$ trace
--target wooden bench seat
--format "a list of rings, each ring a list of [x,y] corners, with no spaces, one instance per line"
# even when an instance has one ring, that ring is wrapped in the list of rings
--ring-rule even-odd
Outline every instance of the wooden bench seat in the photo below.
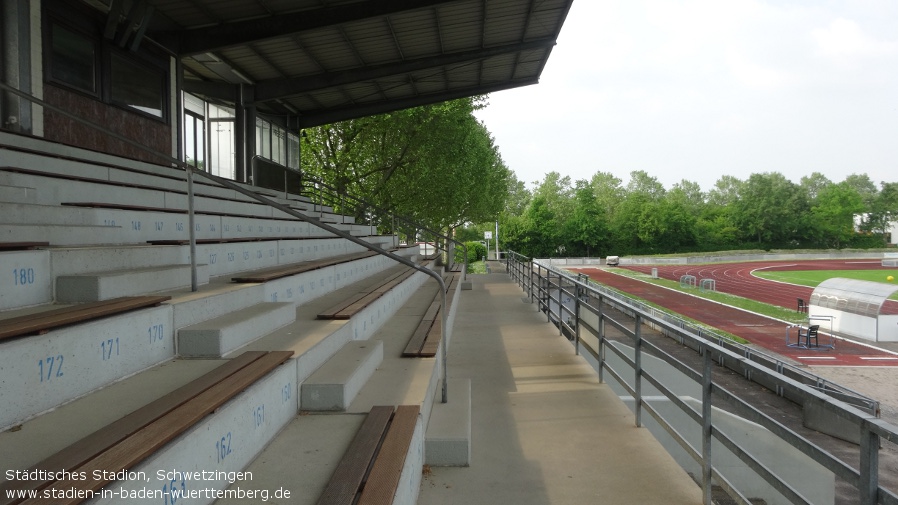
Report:
[[[133,467],[283,363],[292,356],[293,351],[251,351],[242,354],[195,380],[131,413],[32,466],[29,470],[85,472],[92,477],[95,470],[113,473]],[[7,490],[41,490],[45,489],[97,491],[112,481],[89,478],[85,481],[71,480],[17,480],[5,482],[0,489],[0,505],[14,505],[31,501],[7,497]],[[84,500],[53,500],[57,504],[75,504]]]
[[[405,405],[396,408],[395,412],[392,406],[374,406],[368,414],[365,421],[342,458],[318,501],[318,505],[372,505],[391,504],[399,484],[401,474],[414,433],[419,411],[419,406]]]
[[[403,357],[434,357],[439,347],[440,340],[442,336],[442,325],[437,322],[440,320],[441,298],[437,292],[433,301],[417,326],[402,354]],[[453,274],[446,283],[447,291],[447,311],[451,306],[454,294],[458,286],[458,276]]]
[[[31,241],[32,242],[0,242],[0,251],[9,251],[28,250],[32,250],[50,246],[49,245],[49,242]]]
[[[226,243],[249,242],[274,241],[283,240],[299,240],[306,239],[309,237],[242,237],[238,238],[220,238],[196,239],[196,244],[219,244]],[[153,245],[189,245],[189,240],[173,239],[171,240],[155,240],[147,241],[148,244]]]
[[[290,276],[322,268],[377,255],[375,251],[362,251],[364,252],[353,253],[315,260],[269,268],[234,277],[231,280],[238,283],[259,283]]]
[[[123,297],[103,301],[74,305],[7,319],[0,320],[0,340],[21,336],[45,333],[53,329],[63,326],[100,318],[128,311],[147,307],[156,306],[170,299],[170,296],[137,296],[135,297]]]
[[[382,282],[374,286],[368,288],[324,311],[317,314],[317,319],[328,319],[347,320],[398,285],[412,275],[416,270],[408,269],[390,276]]]

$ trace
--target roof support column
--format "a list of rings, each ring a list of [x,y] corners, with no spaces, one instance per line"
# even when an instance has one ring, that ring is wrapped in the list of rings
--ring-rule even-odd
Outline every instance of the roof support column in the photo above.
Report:
[[[237,88],[237,95],[235,111],[235,152],[236,164],[235,177],[237,181],[254,184],[252,169],[252,159],[256,152],[255,139],[255,128],[257,113],[254,98],[254,86],[240,84]]]
[[[31,60],[32,56],[31,41],[31,3],[27,0],[15,0],[0,3],[0,36],[3,40],[0,46],[3,52],[0,56],[0,78],[6,84],[29,94],[33,94]],[[0,93],[0,123],[4,129],[25,133],[32,133],[32,106],[30,102],[9,93]]]

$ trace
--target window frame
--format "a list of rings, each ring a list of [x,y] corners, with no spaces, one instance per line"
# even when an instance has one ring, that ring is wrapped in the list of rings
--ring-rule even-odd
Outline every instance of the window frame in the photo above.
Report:
[[[45,0],[44,9],[42,37],[44,47],[50,49],[43,52],[43,78],[44,82],[84,96],[110,107],[114,107],[171,126],[173,119],[176,115],[172,109],[172,73],[170,56],[144,43],[137,53],[121,49],[112,41],[105,38],[102,32],[105,20],[85,8],[58,0]],[[141,110],[119,100],[113,100],[112,77],[113,58],[118,57],[128,64],[139,66],[154,74],[159,74],[160,96],[160,115]],[[93,49],[93,66],[94,90],[89,90],[54,76],[54,61],[56,57],[53,50],[53,34],[56,27],[68,31],[90,43]]]
[[[110,105],[168,124],[170,112],[168,106],[170,102],[169,95],[169,86],[170,78],[168,70],[152,64],[145,59],[139,57],[133,53],[127,53],[110,47],[103,59],[105,63],[104,73],[104,86],[103,101]],[[115,89],[113,81],[113,62],[114,58],[119,58],[127,64],[134,65],[150,72],[159,73],[160,85],[160,115],[153,114],[116,99],[113,96]]]
[[[102,55],[103,51],[101,43],[93,36],[83,29],[63,21],[55,16],[49,16],[44,42],[45,46],[51,49],[43,53],[46,55],[44,72],[45,80],[55,85],[61,86],[79,93],[89,96],[98,100],[102,100]],[[56,54],[54,50],[54,35],[57,28],[62,29],[81,37],[93,46],[93,80],[94,86],[93,90],[86,89],[56,77],[54,73]]]

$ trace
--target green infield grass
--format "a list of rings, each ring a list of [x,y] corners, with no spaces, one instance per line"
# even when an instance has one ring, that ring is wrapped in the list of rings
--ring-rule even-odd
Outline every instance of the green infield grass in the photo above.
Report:
[[[877,282],[888,283],[898,286],[894,279],[898,279],[898,270],[818,270],[796,271],[776,271],[758,270],[753,273],[758,277],[770,280],[802,285],[810,287],[815,287],[825,280],[836,277],[853,279]],[[893,281],[889,282],[887,278],[892,275]]]

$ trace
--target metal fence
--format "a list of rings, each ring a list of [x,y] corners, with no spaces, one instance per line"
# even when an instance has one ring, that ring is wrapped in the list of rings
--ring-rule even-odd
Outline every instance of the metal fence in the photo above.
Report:
[[[577,353],[584,351],[597,361],[600,383],[609,375],[622,385],[634,400],[636,426],[643,426],[643,412],[647,412],[701,468],[701,482],[705,504],[711,504],[712,481],[718,485],[737,503],[749,505],[751,500],[711,463],[712,439],[736,456],[742,464],[773,488],[790,503],[805,504],[813,503],[791,483],[773,472],[713,423],[711,414],[713,403],[723,401],[729,409],[741,417],[762,426],[783,441],[856,489],[858,503],[898,505],[898,495],[880,486],[879,450],[882,443],[898,444],[898,427],[882,420],[869,411],[873,406],[833,387],[815,387],[791,378],[781,370],[771,370],[754,359],[729,348],[722,342],[711,341],[687,328],[676,325],[615,293],[561,270],[541,264],[514,252],[507,252],[505,258],[508,273],[558,328],[572,338]],[[841,423],[848,423],[857,434],[859,442],[858,461],[850,463],[843,461],[733,394],[712,380],[712,363],[742,372],[748,379],[763,385],[805,407],[812,406]],[[692,407],[642,365],[646,352],[668,364],[699,385],[702,393],[700,409]],[[701,443],[696,448],[643,397],[643,385],[651,385],[701,428]],[[643,337],[643,325],[651,325],[698,351],[702,357],[702,370],[695,370]],[[631,359],[606,338],[606,330],[610,327],[622,333],[636,351]],[[605,309],[607,305],[632,317],[632,321],[618,321]],[[615,369],[607,359],[609,351],[626,364],[626,370]],[[635,387],[628,386],[624,374],[631,376]],[[854,400],[857,406],[843,400]],[[584,341],[584,334],[593,337]]]

